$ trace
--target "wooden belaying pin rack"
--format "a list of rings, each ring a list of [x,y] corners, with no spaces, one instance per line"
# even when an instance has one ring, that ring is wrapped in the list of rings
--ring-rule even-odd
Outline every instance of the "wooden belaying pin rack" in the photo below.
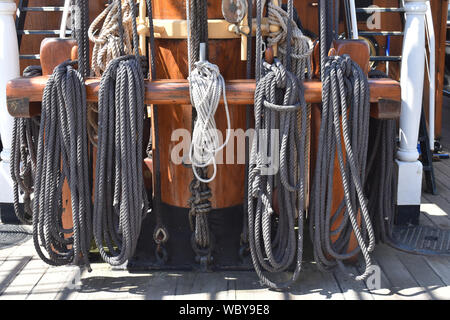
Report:
[[[224,19],[208,19],[208,38],[212,40],[217,39],[234,39],[241,38],[241,61],[247,61],[247,35],[251,33],[248,23],[248,16],[247,13],[239,24],[234,24],[229,22]],[[154,37],[158,39],[187,39],[188,35],[188,24],[187,20],[175,19],[153,19],[154,31]],[[146,44],[146,37],[150,37],[149,19],[146,15],[147,9],[145,1],[140,1],[139,8],[139,16],[137,19],[137,29],[139,36],[139,43],[141,55],[145,55],[147,51]],[[262,19],[261,29],[264,36],[280,31],[280,27],[276,25],[270,25],[267,17]],[[256,32],[256,19],[253,19],[251,34],[254,36]],[[274,52],[278,51],[274,47]]]
[[[29,102],[42,102],[42,95],[49,76],[42,76],[33,78],[19,78],[11,80],[7,85],[8,109],[9,113],[14,117],[32,117],[40,114],[40,110],[35,107],[30,109]],[[145,86],[146,90],[145,97],[145,104],[168,105],[183,105],[190,104],[189,84],[187,80],[145,80]],[[229,104],[246,106],[245,105],[253,105],[256,85],[254,80],[232,80],[226,82],[227,98]],[[380,105],[380,101],[386,100],[395,101],[400,101],[400,96],[401,92],[399,83],[390,79],[369,79],[371,102]],[[304,81],[305,94],[305,98],[308,103],[321,103],[322,97],[322,85],[320,81],[316,80]],[[97,102],[100,83],[100,78],[90,78],[86,80],[87,102]],[[384,118],[384,111],[374,105],[373,110],[378,115],[377,118]],[[399,115],[399,111],[391,110],[390,113],[394,112]]]
[[[7,105],[9,113],[14,117],[22,117],[26,118],[39,115],[41,111],[39,105],[32,102],[41,102],[45,87],[50,75],[31,78],[19,78],[11,80],[7,85]],[[401,91],[399,82],[389,79],[369,79],[371,105],[371,116],[378,119],[392,119],[400,117],[400,107],[398,103],[401,99]],[[188,80],[145,80],[145,101],[146,105],[182,105],[191,104]],[[54,39],[46,41],[46,45],[41,45],[41,64],[47,70],[53,70],[58,64],[72,57],[70,47],[74,45],[73,40]],[[226,82],[227,99],[229,104],[246,106],[254,104],[254,96],[256,87],[255,80],[231,80]],[[322,83],[318,80],[304,81],[305,96],[306,102],[320,104],[322,100]],[[87,102],[98,102],[98,93],[100,86],[100,78],[88,78],[86,82]],[[56,60],[52,52],[61,52],[61,48],[66,48],[63,55],[59,55]]]

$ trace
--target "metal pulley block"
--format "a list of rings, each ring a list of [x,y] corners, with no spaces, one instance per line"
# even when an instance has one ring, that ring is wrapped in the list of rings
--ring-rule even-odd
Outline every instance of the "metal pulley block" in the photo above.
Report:
[[[222,12],[223,16],[227,22],[234,24],[238,24],[243,20],[247,13],[247,10],[248,6],[246,1],[244,0],[222,0]]]

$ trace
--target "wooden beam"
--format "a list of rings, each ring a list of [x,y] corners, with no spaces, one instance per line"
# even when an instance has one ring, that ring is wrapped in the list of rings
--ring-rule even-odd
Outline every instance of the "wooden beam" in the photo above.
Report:
[[[162,105],[170,104],[183,105],[190,104],[189,83],[185,80],[159,80],[155,81],[145,81],[146,88],[145,103],[149,105],[151,104]],[[7,95],[10,102],[14,99],[26,99],[30,102],[37,102],[42,101],[42,95],[49,76],[42,76],[33,78],[18,78],[10,81],[7,86]],[[254,103],[255,80],[232,80],[226,82],[226,91],[229,104],[240,105],[250,105]],[[389,79],[369,79],[371,98],[371,102],[377,104],[380,99],[398,101],[400,101],[401,92],[399,82]],[[322,86],[320,81],[314,80],[304,82],[305,92],[305,98],[308,103],[321,103],[322,97]],[[88,102],[94,102],[98,101],[98,93],[100,85],[100,78],[91,78],[86,81],[87,97]],[[39,114],[40,110],[32,109],[27,110],[23,106],[20,110],[9,106],[9,111],[12,116],[17,117],[31,117]],[[384,114],[381,110],[372,114]]]

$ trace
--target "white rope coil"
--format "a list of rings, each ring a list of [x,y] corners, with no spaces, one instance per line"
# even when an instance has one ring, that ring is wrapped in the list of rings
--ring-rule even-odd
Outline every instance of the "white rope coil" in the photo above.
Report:
[[[217,173],[216,154],[226,146],[230,138],[230,117],[225,88],[225,83],[224,79],[221,75],[218,66],[206,61],[197,61],[188,79],[191,90],[191,101],[197,112],[197,118],[195,122],[189,156],[192,166],[194,174],[198,180],[204,183],[211,183],[215,178]],[[222,95],[223,95],[227,122],[227,133],[225,141],[222,145],[219,136],[214,116],[217,110]],[[213,165],[213,173],[210,179],[202,179],[197,172],[197,168],[202,168]]]
[[[96,76],[99,76],[105,71],[109,61],[121,56],[123,54],[127,55],[133,53],[132,36],[132,9],[129,1],[122,1],[122,10],[123,22],[122,22],[124,31],[123,38],[124,44],[123,42],[124,53],[120,52],[122,44],[120,37],[120,33],[118,20],[120,16],[118,2],[114,1],[93,21],[88,31],[89,38],[94,44],[92,59],[92,68],[94,71]],[[103,25],[99,31],[98,26],[103,20]]]

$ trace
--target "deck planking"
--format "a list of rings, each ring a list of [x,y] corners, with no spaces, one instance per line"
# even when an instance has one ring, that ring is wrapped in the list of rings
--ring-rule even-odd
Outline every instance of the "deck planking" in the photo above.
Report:
[[[17,246],[0,250],[0,299],[38,299],[43,300],[66,299],[142,299],[161,300],[184,299],[211,300],[240,300],[244,299],[257,300],[305,300],[310,299],[369,300],[450,299],[450,257],[434,256],[425,257],[401,252],[383,244],[377,246],[373,255],[373,263],[381,267],[381,289],[370,291],[365,283],[355,281],[338,269],[330,273],[319,271],[313,262],[304,262],[299,280],[289,292],[278,292],[269,290],[261,286],[258,278],[254,272],[226,272],[208,273],[184,272],[144,272],[134,273],[124,270],[113,270],[105,264],[93,264],[91,274],[84,270],[81,274],[81,285],[79,289],[69,289],[78,271],[78,267],[51,267],[39,260],[34,250],[32,239]],[[423,193],[420,223],[448,229],[450,224],[450,160],[444,160],[434,163],[438,195]],[[450,143],[450,99],[444,101],[443,120],[448,127],[444,127],[442,141],[446,152]],[[291,274],[275,275],[276,280],[286,280]],[[351,267],[352,272],[362,272],[362,265]]]

